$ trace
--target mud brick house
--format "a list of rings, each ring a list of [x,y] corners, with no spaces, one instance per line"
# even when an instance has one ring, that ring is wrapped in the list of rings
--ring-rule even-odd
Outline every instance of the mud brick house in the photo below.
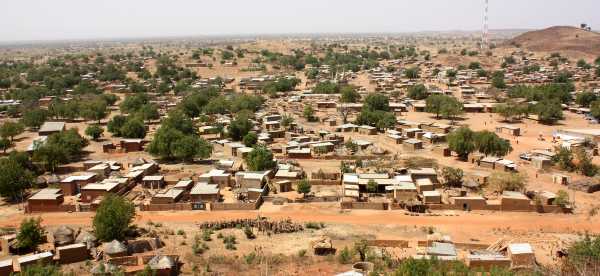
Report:
[[[459,208],[463,210],[481,210],[486,208],[487,204],[485,198],[484,198],[480,196],[471,196],[469,197],[453,197],[452,196],[451,201],[456,208]]]
[[[41,190],[32,196],[27,200],[27,210],[30,212],[43,212],[59,208],[59,207],[64,201],[64,197],[60,189],[48,188]]]
[[[396,200],[396,202],[407,202],[416,199],[418,195],[417,189],[415,185],[411,182],[401,182],[396,185],[386,186],[385,188],[387,193],[389,198],[390,197]]]
[[[508,191],[504,191],[501,197],[501,207],[503,211],[529,211],[531,202],[529,198],[523,194],[519,192]]]
[[[190,198],[192,202],[215,202],[219,201],[220,197],[220,190],[218,184],[210,184],[203,182],[199,182],[194,186],[190,192]]]
[[[535,265],[535,255],[533,249],[530,244],[526,243],[514,243],[508,245],[507,250],[507,256],[511,259],[512,263],[512,267],[531,267]]]
[[[223,170],[214,169],[210,171],[199,176],[198,179],[199,182],[204,182],[214,184],[218,184],[219,188],[221,188],[230,187],[232,183],[231,182],[231,174],[226,172]]]
[[[422,194],[423,203],[428,204],[439,204],[441,203],[441,199],[442,197],[440,192],[438,191],[423,191]]]
[[[403,149],[407,151],[414,151],[418,150],[423,149],[423,145],[422,141],[415,139],[409,139],[402,142]]]
[[[163,193],[158,193],[153,196],[151,200],[152,205],[153,204],[170,204],[178,202],[183,196],[184,194],[184,190],[172,188]]]
[[[267,182],[272,172],[270,171],[264,171],[260,172],[239,172],[235,174],[236,185],[241,188],[245,188],[247,189],[251,188],[262,189]]]
[[[87,247],[85,243],[75,243],[77,244],[72,244],[59,247],[55,249],[58,257],[61,264],[67,264],[84,261],[88,259],[89,253]]]
[[[110,179],[106,179],[105,181],[98,183],[92,183],[85,186],[81,188],[81,201],[88,203],[92,202],[99,197],[106,195],[108,193],[115,193],[121,186],[120,182],[112,181],[106,181]]]
[[[132,152],[143,151],[144,140],[140,139],[124,139],[120,141],[120,146],[123,151],[127,153],[128,152]]]
[[[63,193],[64,194],[69,196],[79,194],[81,187],[94,182],[98,179],[96,174],[85,174],[83,175],[71,175],[64,179],[60,182],[60,186]]]

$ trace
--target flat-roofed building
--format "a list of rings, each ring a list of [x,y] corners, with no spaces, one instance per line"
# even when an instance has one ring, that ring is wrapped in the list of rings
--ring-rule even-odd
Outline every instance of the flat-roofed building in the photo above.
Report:
[[[50,135],[64,131],[66,128],[66,124],[63,122],[45,122],[40,128],[37,133],[41,136],[50,136]]]
[[[164,188],[165,184],[165,179],[163,175],[150,175],[142,178],[142,184],[144,188],[153,189],[160,189]]]
[[[217,169],[213,169],[208,172],[203,174],[202,174],[198,177],[198,181],[200,182],[204,182],[214,184],[218,184],[220,188],[230,187],[231,185],[231,174],[222,170]]]
[[[46,188],[39,191],[32,196],[27,199],[27,210],[30,212],[42,212],[57,208],[59,206],[64,202],[64,197],[60,189]]]
[[[68,195],[75,195],[80,193],[80,188],[88,184],[96,181],[96,174],[84,174],[80,175],[72,175],[60,181],[60,186],[63,194]]]
[[[220,190],[218,184],[210,184],[203,182],[199,182],[194,186],[190,192],[190,197],[193,202],[216,202],[220,200]]]
[[[184,194],[184,190],[172,188],[162,193],[158,193],[153,196],[151,200],[152,205],[153,204],[169,204],[178,202],[183,196]]]
[[[103,196],[109,193],[114,193],[118,190],[121,185],[119,181],[110,181],[110,179],[106,179],[99,183],[92,183],[88,184],[81,188],[81,201],[87,203],[92,202],[99,197]]]

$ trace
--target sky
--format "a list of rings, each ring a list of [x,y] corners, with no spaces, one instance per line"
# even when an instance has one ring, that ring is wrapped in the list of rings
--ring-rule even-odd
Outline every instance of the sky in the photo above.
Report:
[[[458,30],[469,31],[482,29],[484,0],[298,0],[294,1],[284,0],[168,0],[5,0],[1,5],[3,11],[0,17],[0,42],[42,40],[133,38],[179,36],[269,34],[308,33],[396,33],[426,31],[443,31]],[[595,29],[600,29],[600,0],[490,0],[489,29],[535,29],[558,25],[576,25],[585,21]]]

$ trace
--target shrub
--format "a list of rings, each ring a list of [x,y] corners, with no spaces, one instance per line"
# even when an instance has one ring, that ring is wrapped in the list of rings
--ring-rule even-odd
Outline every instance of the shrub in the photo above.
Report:
[[[244,229],[244,234],[246,235],[247,239],[255,239],[256,237],[256,235],[255,235],[250,227],[246,226]]]
[[[343,264],[347,264],[351,263],[353,257],[351,252],[349,248],[347,246],[343,249],[341,250],[338,256],[338,259],[339,263]]]

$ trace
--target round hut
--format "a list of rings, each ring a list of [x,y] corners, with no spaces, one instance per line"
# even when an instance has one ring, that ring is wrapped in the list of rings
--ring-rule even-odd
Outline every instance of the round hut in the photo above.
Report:
[[[103,248],[104,252],[109,258],[122,257],[127,255],[127,246],[121,242],[117,241],[118,240],[113,240],[112,242],[106,243],[103,244]]]
[[[75,231],[71,228],[63,225],[56,229],[53,234],[54,242],[55,246],[61,246],[68,245],[74,243],[75,239]]]

